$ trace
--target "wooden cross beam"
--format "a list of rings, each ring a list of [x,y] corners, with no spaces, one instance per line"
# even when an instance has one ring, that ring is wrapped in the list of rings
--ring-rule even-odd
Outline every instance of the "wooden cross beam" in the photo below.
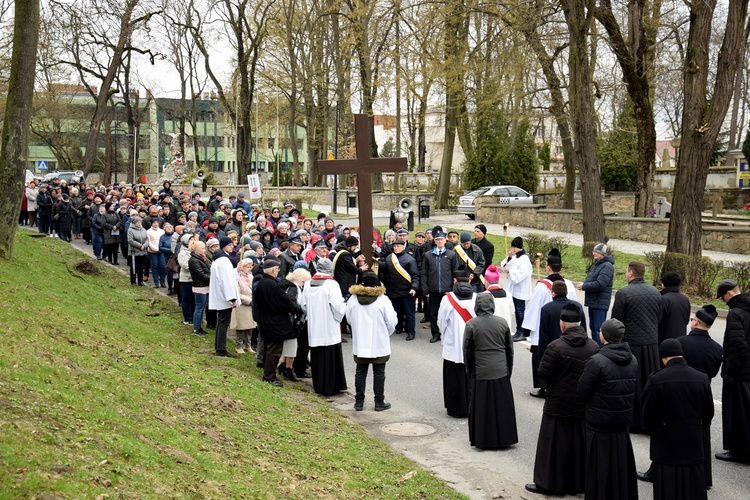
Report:
[[[406,158],[372,158],[370,152],[370,132],[368,114],[354,114],[355,124],[356,159],[326,160],[315,160],[320,174],[335,175],[356,173],[357,177],[361,250],[366,258],[366,262],[371,266],[373,255],[372,251],[373,231],[372,174],[388,172],[407,171],[408,165]]]

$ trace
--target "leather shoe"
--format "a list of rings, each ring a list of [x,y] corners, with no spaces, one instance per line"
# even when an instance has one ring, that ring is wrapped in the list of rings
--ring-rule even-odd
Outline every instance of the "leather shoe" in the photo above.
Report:
[[[277,379],[273,379],[275,380],[266,380],[267,384],[268,383],[274,387],[283,387],[283,383],[279,380]]]
[[[724,451],[726,452],[715,453],[715,458],[719,460],[731,462],[743,462],[743,460],[742,460],[737,457],[733,455],[728,451]]]
[[[529,395],[536,398],[545,398],[546,396],[546,389],[542,388],[541,388],[536,391],[533,391],[529,392]]]
[[[434,336],[428,341],[431,343],[435,343],[440,341],[441,340],[440,336]]]
[[[231,352],[225,351],[221,352],[216,352],[216,356],[222,357],[237,358],[237,354]]]
[[[312,378],[311,372],[307,371],[303,372],[305,373],[299,374],[300,373],[295,374],[297,378]]]
[[[517,334],[512,337],[513,342],[517,342],[520,341],[525,340],[525,336],[522,334]]]
[[[376,403],[374,409],[376,412],[383,411],[387,410],[391,408],[391,403],[384,401],[381,403]]]
[[[408,334],[406,338],[406,341],[410,341],[415,339],[415,335],[413,334]]]
[[[355,402],[354,405],[354,410],[357,411],[363,411],[363,402]]]
[[[648,470],[644,472],[637,472],[637,478],[642,481],[651,483],[652,482],[653,482],[652,478],[651,469]]]
[[[421,324],[428,323],[429,321],[427,317],[423,317],[420,321]]]
[[[529,483],[525,485],[525,489],[530,492],[540,494],[549,494],[548,490],[544,489],[540,487],[535,483]]]

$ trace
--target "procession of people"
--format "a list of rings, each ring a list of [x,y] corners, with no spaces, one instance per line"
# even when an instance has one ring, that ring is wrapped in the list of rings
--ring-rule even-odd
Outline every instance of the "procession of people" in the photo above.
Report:
[[[200,193],[178,193],[166,181],[157,191],[145,186],[38,185],[32,180],[26,190],[28,223],[40,232],[65,241],[83,239],[97,258],[114,266],[127,265],[131,285],[160,287],[179,302],[183,322],[196,337],[214,333],[214,353],[223,358],[254,353],[264,381],[275,387],[310,377],[314,392],[328,397],[349,390],[354,379],[354,410],[366,409],[366,378],[372,365],[375,412],[388,410],[386,372],[393,340],[441,342],[443,398],[446,414],[456,419],[468,418],[468,443],[478,449],[503,450],[513,446],[536,446],[535,461],[527,491],[546,495],[585,494],[586,498],[638,498],[638,479],[652,483],[655,498],[705,498],[712,484],[711,459],[750,464],[750,297],[730,278],[720,282],[716,295],[730,307],[723,348],[707,335],[718,313],[710,304],[691,314],[689,299],[680,292],[681,277],[672,271],[661,276],[662,291],[644,281],[646,266],[636,260],[627,264],[627,284],[613,295],[614,259],[605,243],[594,246],[593,262],[585,281],[576,284],[565,278],[562,254],[554,248],[545,256],[545,274],[533,283],[533,268],[521,237],[514,237],[506,256],[494,263],[495,251],[484,225],[477,224],[473,236],[436,226],[414,235],[401,226],[367,238],[323,213],[310,220],[289,200],[280,207],[264,207],[248,202],[243,191],[227,199],[215,188],[205,204]],[[518,369],[531,370],[534,389],[529,395],[544,399],[537,442],[519,442],[511,377]],[[709,430],[714,414],[710,380],[720,372],[723,380],[722,403],[723,450],[712,457]],[[647,433],[651,440],[651,466],[644,472],[636,472],[630,433]],[[522,340],[530,342],[531,366],[519,367],[513,352]],[[355,373],[346,374],[342,344],[351,342]],[[361,248],[372,245],[375,261],[366,262]],[[586,294],[582,305],[576,301],[576,289]]]

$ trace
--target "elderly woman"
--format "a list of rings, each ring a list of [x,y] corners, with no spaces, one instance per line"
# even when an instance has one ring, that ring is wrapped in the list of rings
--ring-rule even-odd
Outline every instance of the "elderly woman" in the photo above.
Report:
[[[235,331],[236,352],[239,354],[246,352],[255,352],[251,344],[252,332],[257,326],[252,313],[252,290],[253,278],[252,271],[258,261],[255,257],[247,257],[238,263],[236,270],[237,270],[240,298],[240,304],[232,310],[232,315],[229,329]]]
[[[177,258],[180,269],[179,277],[181,298],[180,302],[183,314],[183,324],[188,325],[193,324],[193,318],[195,310],[195,298],[192,289],[192,278],[189,267],[189,263],[191,256],[190,243],[193,241],[198,241],[199,235],[184,230],[180,241],[179,250],[177,254]]]
[[[298,339],[300,336],[307,335],[307,319],[305,313],[293,314],[293,326],[295,331],[296,337],[292,339],[284,340],[281,355],[281,363],[279,367],[279,371],[288,381],[298,381],[293,369],[294,362],[297,354],[298,344]],[[292,302],[299,304],[304,284],[311,279],[311,274],[304,266],[304,261],[300,261],[301,266],[295,266],[296,268],[284,278],[280,282],[281,286],[285,291]]]
[[[144,269],[147,258],[148,238],[147,231],[142,225],[142,218],[136,215],[131,218],[131,222],[127,234],[128,250],[130,257],[130,281],[132,286],[144,286]]]
[[[206,256],[206,243],[199,241],[193,241],[189,244],[190,254],[188,265],[192,281],[192,291],[194,296],[195,304],[193,319],[193,334],[203,336],[208,334],[202,328],[203,316],[208,300],[211,269],[211,265]]]
[[[502,449],[517,443],[518,439],[513,395],[510,378],[513,366],[513,343],[508,322],[503,318],[494,315],[495,303],[493,295],[489,292],[482,292],[476,296],[475,307],[476,317],[466,322],[463,344],[463,351],[465,366],[471,380],[471,397],[469,407],[468,423],[470,444],[479,449]]]

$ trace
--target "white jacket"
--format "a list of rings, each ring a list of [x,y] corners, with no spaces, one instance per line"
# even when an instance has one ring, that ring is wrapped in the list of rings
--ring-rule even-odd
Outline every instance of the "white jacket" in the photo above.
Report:
[[[459,299],[452,291],[443,297],[439,307],[437,324],[442,336],[442,357],[446,360],[456,363],[464,363],[463,350],[463,344],[466,321],[459,314],[451,303],[448,296],[452,295],[459,305],[466,309],[470,314],[472,319],[477,316],[474,310],[476,294],[472,294],[472,297],[467,299]]]
[[[513,298],[521,300],[529,300],[532,295],[531,279],[533,271],[532,265],[528,255],[524,253],[523,255],[505,259],[501,264],[502,270],[507,273],[507,278],[505,281],[504,288]]]
[[[237,276],[236,272],[228,255],[215,258],[211,266],[211,274],[209,286],[209,299],[208,308],[215,310],[224,310],[232,308],[232,300],[236,301],[238,306],[240,298]]]
[[[377,358],[391,355],[390,336],[394,332],[397,322],[397,315],[390,300],[384,295],[385,287],[367,287],[360,285],[355,285],[350,288],[353,294],[348,300],[346,306],[346,316],[352,330],[352,355],[362,358]],[[364,305],[360,303],[358,296],[376,297],[373,303]]]
[[[341,336],[340,323],[344,317],[346,305],[337,282],[331,276],[330,279],[314,279],[307,282],[304,286],[300,300],[300,305],[307,315],[308,323],[308,334],[310,347],[332,346],[341,343]]]
[[[538,345],[541,311],[542,307],[552,301],[551,288],[543,283],[544,280],[538,280],[534,289],[531,300],[527,303],[522,328],[530,330],[530,335],[529,340],[532,345]],[[570,280],[564,279],[567,289],[567,298],[577,302],[575,287]],[[551,282],[547,282],[551,287]]]

